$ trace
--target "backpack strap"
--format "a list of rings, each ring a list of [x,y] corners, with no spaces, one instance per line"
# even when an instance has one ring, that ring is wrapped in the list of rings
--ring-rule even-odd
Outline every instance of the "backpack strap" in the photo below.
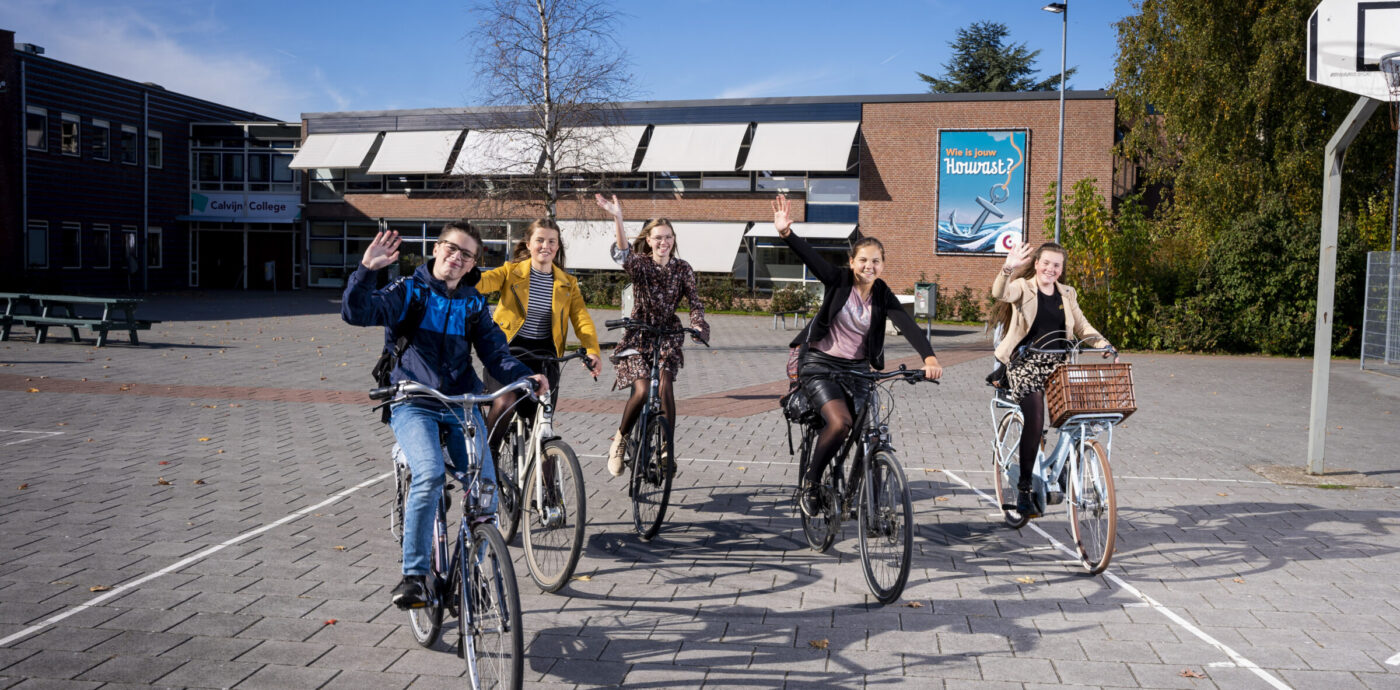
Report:
[[[391,350],[387,345],[372,372],[378,387],[388,386],[391,373],[398,365],[403,354],[411,343],[427,312],[428,289],[419,282],[409,278],[408,282],[412,289],[408,297],[408,305],[404,318],[392,327],[391,332],[395,339]],[[381,422],[388,424],[390,411],[386,405],[381,412]]]

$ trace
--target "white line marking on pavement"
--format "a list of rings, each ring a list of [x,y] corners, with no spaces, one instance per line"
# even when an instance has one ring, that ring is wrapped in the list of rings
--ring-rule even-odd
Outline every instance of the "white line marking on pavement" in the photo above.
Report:
[[[0,433],[30,434],[50,436],[61,435],[65,432],[49,431],[34,431],[22,430],[0,429]],[[5,446],[14,445],[31,441],[42,440],[37,436],[32,438],[25,438],[17,441],[13,441],[3,444]]]
[[[1388,665],[1400,665],[1400,653],[1399,653],[1387,659],[1385,663]]]
[[[342,491],[321,502],[298,510],[271,523],[243,533],[177,562],[160,570],[121,584],[83,604],[68,609],[41,622],[0,639],[0,647],[5,647],[17,641],[100,603],[164,575],[177,571],[224,549],[299,518],[316,510],[336,502],[353,493],[392,476],[391,471],[365,481]]]
[[[1289,686],[1213,637],[1195,626],[1181,616],[1144,593],[1109,570],[1104,570],[1102,576],[1143,601],[1156,611],[1205,642],[1228,656],[1235,665],[1249,670],[1273,687],[1282,690],[1292,690]],[[1058,549],[1077,558],[1077,553],[1050,535],[1032,521],[1026,525],[1046,539]],[[970,490],[989,503],[996,505],[994,499],[950,471],[944,470],[943,473],[958,483]]]
[[[1219,478],[1171,477],[1121,475],[1115,475],[1115,480],[1122,479],[1157,481],[1207,482],[1212,483],[1274,484],[1269,480],[1250,480]],[[991,474],[992,470],[971,470],[965,469],[959,471],[971,474]],[[924,469],[922,468],[909,468],[913,469]]]

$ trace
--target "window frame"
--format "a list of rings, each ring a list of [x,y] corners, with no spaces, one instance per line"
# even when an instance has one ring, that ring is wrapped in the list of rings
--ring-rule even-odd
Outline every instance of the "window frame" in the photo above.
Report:
[[[35,106],[27,106],[25,114],[25,143],[27,150],[48,152],[48,113],[47,109]],[[31,132],[35,129],[29,125],[31,115],[41,118],[40,135],[38,144],[33,143]]]
[[[60,222],[62,255],[60,261],[60,268],[69,270],[82,268],[82,224],[78,222]],[[69,232],[75,233],[70,242]],[[69,256],[71,248],[74,256]]]
[[[148,129],[146,132],[146,163],[148,168],[157,169],[163,169],[163,134],[161,131]],[[152,148],[153,142],[155,146],[154,151],[155,156],[152,156]]]
[[[121,135],[120,140],[121,155],[120,160],[122,164],[135,166],[140,163],[140,138],[138,129],[132,125],[120,125],[120,131]],[[127,159],[128,148],[127,147],[127,135],[131,136],[131,146],[130,151],[132,156],[131,161]]]
[[[89,126],[94,130],[91,157],[93,160],[104,161],[110,161],[111,157],[111,141],[110,134],[111,126],[109,121],[94,118],[89,121]],[[95,130],[101,130],[101,134],[100,140],[102,143],[101,155],[98,155],[96,144],[98,138]]]
[[[148,226],[146,230],[146,239],[145,256],[146,268],[153,269],[159,269],[163,268],[163,228],[160,226]],[[155,261],[151,260],[153,252],[155,255]],[[151,251],[152,247],[156,248],[155,252]]]
[[[60,154],[72,157],[81,157],[81,121],[78,115],[64,112],[60,114]],[[68,131],[71,125],[72,132]],[[70,148],[70,138],[71,140],[71,151]]]
[[[101,269],[107,269],[111,268],[111,229],[109,224],[93,224],[92,229],[93,243],[98,259],[91,267]],[[97,238],[105,238],[101,242]]]
[[[30,219],[27,224],[25,238],[25,265],[27,269],[49,269],[50,261],[48,241],[49,225],[47,221]],[[36,231],[42,233],[42,263],[33,262],[35,243],[32,237]]]

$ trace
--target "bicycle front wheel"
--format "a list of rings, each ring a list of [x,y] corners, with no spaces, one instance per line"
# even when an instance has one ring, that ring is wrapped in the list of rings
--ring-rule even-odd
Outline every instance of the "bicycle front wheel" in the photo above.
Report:
[[[518,689],[522,687],[524,653],[520,603],[513,566],[503,538],[493,525],[483,524],[474,528],[472,549],[463,554],[460,569],[462,620],[461,650],[466,660],[468,681],[473,689]]]
[[[1098,441],[1090,440],[1085,443],[1082,455],[1077,459],[1078,467],[1077,478],[1070,482],[1068,500],[1072,534],[1082,563],[1091,574],[1098,574],[1108,566],[1114,550],[1116,537],[1116,500],[1115,489],[1107,454]]]
[[[540,588],[547,592],[555,592],[565,585],[573,573],[581,554],[586,518],[584,485],[576,455],[566,443],[559,439],[544,444],[542,456],[533,466],[526,480],[524,495],[524,541],[526,562],[532,577]],[[537,485],[543,488],[537,493]]]
[[[862,481],[859,507],[857,513],[860,553],[864,574],[871,591],[882,604],[889,604],[899,598],[907,582],[912,559],[913,513],[907,481],[894,455],[886,450],[875,453],[872,465]]]
[[[390,517],[390,531],[398,546],[402,548],[405,512],[405,508],[411,477],[408,467],[395,461],[394,465],[395,483],[395,498]]]
[[[633,458],[633,488],[632,495],[634,526],[642,541],[650,540],[656,535],[664,519],[672,486],[672,472],[667,469],[668,463],[674,462],[673,433],[670,421],[661,414],[651,418],[643,437],[637,447],[639,457]]]
[[[521,437],[518,432],[520,428],[513,420],[508,430],[495,450],[494,459],[496,471],[498,501],[497,520],[503,540],[508,543],[513,540],[518,530],[522,511],[519,483],[519,476],[522,470],[528,439]]]
[[[996,499],[1006,524],[1012,528],[1019,529],[1027,523],[1029,518],[1004,507],[1016,504],[1016,487],[1019,477],[1019,443],[1023,430],[1023,422],[1020,412],[1013,411],[1004,415],[998,425],[993,452],[993,474],[995,478]]]

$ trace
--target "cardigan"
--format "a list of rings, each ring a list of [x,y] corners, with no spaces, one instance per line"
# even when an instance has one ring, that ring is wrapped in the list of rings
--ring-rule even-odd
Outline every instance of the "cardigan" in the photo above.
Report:
[[[1003,272],[999,271],[992,287],[991,296],[998,301],[1009,302],[1014,306],[1009,326],[995,349],[995,357],[1004,364],[1008,364],[1017,345],[1024,339],[1035,319],[1038,309],[1037,286],[1033,277],[1011,279]],[[1085,318],[1077,302],[1077,294],[1073,288],[1063,283],[1057,283],[1063,303],[1065,318],[1065,333],[1080,339],[1096,338],[1098,347],[1108,346],[1108,342]]]
[[[817,342],[826,337],[837,314],[845,305],[855,282],[854,271],[832,264],[822,257],[803,238],[790,231],[783,239],[824,285],[823,301],[816,315],[791,343],[790,347],[800,347],[805,341]],[[891,319],[922,358],[936,356],[928,340],[922,337],[917,324],[904,309],[897,297],[882,279],[876,279],[871,289],[871,322],[863,342],[868,362],[874,370],[884,369],[884,339],[886,318]]]
[[[523,260],[516,262],[508,262],[501,266],[481,273],[474,285],[477,291],[484,293],[501,292],[501,297],[493,315],[494,320],[504,333],[508,342],[518,333],[523,325],[528,308],[531,262]],[[599,355],[599,346],[595,327],[589,315],[576,278],[557,266],[552,265],[554,284],[552,298],[551,330],[557,356],[563,355],[567,334],[567,321],[571,321],[579,340],[589,354]]]

